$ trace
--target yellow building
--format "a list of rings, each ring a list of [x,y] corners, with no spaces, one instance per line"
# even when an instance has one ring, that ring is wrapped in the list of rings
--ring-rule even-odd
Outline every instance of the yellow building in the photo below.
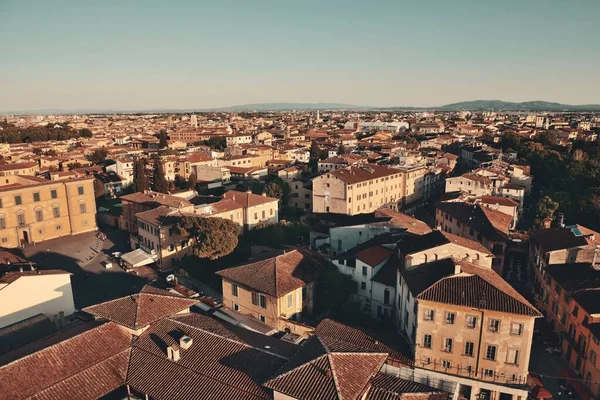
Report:
[[[77,178],[53,181],[31,176],[5,176],[0,178],[0,235],[0,246],[12,248],[21,246],[30,243],[35,243],[59,237],[87,232],[96,230],[96,208],[93,185],[93,177]]]
[[[320,213],[326,212],[353,215],[373,212],[383,206],[388,205],[395,209],[404,196],[405,190],[404,172],[400,170],[371,164],[359,166],[353,166],[329,172],[313,179],[313,212]]]
[[[266,325],[281,331],[288,330],[293,333],[302,334],[310,330],[307,326],[295,323],[302,320],[304,314],[311,313],[313,308],[315,285],[322,266],[321,259],[307,249],[296,249],[277,256],[216,272],[222,277],[223,297],[223,304],[234,311],[255,318]]]

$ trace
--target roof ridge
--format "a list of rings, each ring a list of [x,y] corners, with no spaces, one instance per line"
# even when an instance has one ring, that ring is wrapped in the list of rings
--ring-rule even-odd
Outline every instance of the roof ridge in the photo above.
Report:
[[[263,349],[250,345],[249,344],[239,340],[237,340],[223,336],[200,327],[195,326],[173,318],[174,317],[167,317],[166,319],[183,325],[190,328],[198,330],[223,339],[231,342],[239,344],[248,348],[254,349],[270,355],[276,356],[285,360],[290,360],[283,356]]]
[[[333,378],[334,384],[336,390],[337,396],[340,400],[342,400],[341,390],[337,376],[334,366],[334,363],[332,362],[331,355],[333,353],[327,353],[326,356],[327,361],[330,369],[332,378]]]
[[[324,353],[304,363],[297,366],[292,369],[274,377],[274,378],[268,380],[267,382],[276,380],[285,376],[300,369],[308,366],[318,360],[319,360],[328,355],[328,353]],[[281,370],[285,365],[285,364],[280,367]]]
[[[128,333],[116,323],[111,321],[102,324],[98,326],[85,331],[59,342],[48,346],[33,352],[33,353],[24,356],[16,359],[4,365],[0,366],[0,370],[1,370],[10,365],[16,362],[32,357],[32,356],[41,352],[47,350],[64,343],[69,342],[77,338],[81,337],[81,335],[86,334],[93,331],[99,330],[104,327],[111,325],[115,325],[117,327],[125,333]],[[55,336],[58,332],[55,334],[50,336]]]

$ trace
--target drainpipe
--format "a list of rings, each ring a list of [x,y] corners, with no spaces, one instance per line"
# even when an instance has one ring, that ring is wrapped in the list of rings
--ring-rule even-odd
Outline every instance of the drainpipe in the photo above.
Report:
[[[477,355],[476,362],[475,377],[477,377],[479,368],[480,358],[481,349],[482,343],[482,336],[484,321],[484,312],[485,311],[481,310],[481,314],[480,329],[478,343]]]

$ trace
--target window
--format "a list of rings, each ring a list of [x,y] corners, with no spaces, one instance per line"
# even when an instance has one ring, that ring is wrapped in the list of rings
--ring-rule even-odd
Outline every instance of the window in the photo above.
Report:
[[[594,366],[596,361],[597,356],[595,352],[595,351],[592,350],[589,357],[590,361]]]
[[[52,199],[56,199],[57,197],[57,191],[53,189],[50,193],[51,193],[51,197]]]
[[[465,344],[464,355],[472,357],[474,353],[474,343],[472,342],[466,342]]]
[[[261,308],[265,308],[266,310],[266,296],[261,294],[259,296],[259,300],[260,306]]]
[[[523,324],[519,323],[511,323],[511,328],[510,333],[513,335],[518,335],[518,336],[522,335],[523,329]]]
[[[62,229],[61,225],[56,225],[55,228],[57,230],[61,230]]]
[[[262,218],[264,219],[266,217],[265,210],[262,210]]]
[[[362,276],[365,276],[365,278],[368,274],[368,268],[365,266],[363,266],[362,269]]]
[[[258,214],[256,213],[254,213],[254,219],[257,220],[258,218]]]
[[[578,306],[575,306],[572,313],[573,316],[576,317],[578,316]]]
[[[82,214],[87,212],[87,208],[85,203],[80,203],[79,206],[80,210],[80,214],[81,212]]]
[[[493,345],[488,345],[486,351],[486,357],[484,357],[488,360],[496,360],[496,357],[497,347]]]
[[[35,192],[34,194],[33,192],[33,198],[34,202],[39,202],[40,200],[40,194],[39,192]]]
[[[4,217],[1,217],[0,220],[0,229],[5,229],[6,227],[6,222]]]
[[[475,316],[467,315],[466,318],[466,327],[470,329],[474,329],[476,327],[477,323],[477,317]]]
[[[25,215],[23,214],[17,214],[18,224],[20,226],[24,226],[26,223],[25,219]]]
[[[37,210],[35,211],[36,221],[38,222],[43,221],[43,214],[42,210]]]
[[[423,347],[426,348],[431,348],[432,346],[432,335],[428,334],[424,334],[423,339]]]
[[[239,311],[240,309],[239,305],[235,303],[234,304],[234,311]]]
[[[495,319],[490,319],[489,322],[489,331],[494,332],[498,332],[499,330],[500,325],[500,321]]]
[[[4,207],[2,205],[2,199],[0,199],[0,208]]]
[[[455,320],[455,314],[450,312],[446,312],[445,317],[445,323],[448,324],[454,324]]]
[[[518,364],[519,354],[519,350],[515,349],[509,348],[507,354],[507,356],[506,363],[516,365]]]
[[[22,203],[22,197],[19,195],[18,195],[14,197],[15,201],[16,206],[17,205],[21,205]]]
[[[303,302],[306,301],[307,297],[307,290],[308,290],[307,286],[303,286],[305,287],[302,287],[302,300]]]
[[[266,317],[263,315],[259,315],[259,319],[261,323],[266,324]]]
[[[451,368],[451,364],[450,362],[446,360],[442,360],[442,366],[447,369]]]
[[[293,306],[293,293],[289,293],[291,294],[288,294],[287,299],[287,307],[290,308]]]
[[[450,353],[452,352],[453,343],[453,339],[451,338],[445,338],[444,342],[444,346],[443,351]]]
[[[258,294],[253,292],[251,295],[252,300],[252,304],[254,305],[258,305]]]
[[[79,195],[83,195],[84,193],[84,187],[82,186],[78,186],[78,193]]]
[[[237,297],[238,297],[238,285],[236,284],[232,284],[231,287],[231,292],[232,296]]]
[[[59,218],[60,216],[60,210],[59,206],[54,206],[53,209],[53,214],[55,218]]]
[[[487,377],[493,377],[494,375],[494,371],[491,369],[484,369],[484,376]]]
[[[384,291],[384,304],[387,305],[389,304],[390,298],[390,293],[389,289],[386,288]]]
[[[361,288],[362,290],[366,290],[366,282],[361,282]]]
[[[434,321],[434,314],[435,314],[434,310],[426,309],[424,312],[424,320],[427,321]]]

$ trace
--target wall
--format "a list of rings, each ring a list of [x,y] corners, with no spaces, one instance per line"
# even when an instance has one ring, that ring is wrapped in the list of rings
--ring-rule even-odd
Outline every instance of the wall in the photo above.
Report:
[[[70,278],[70,274],[48,274],[21,277],[12,283],[0,289],[0,327],[4,327],[11,324],[18,322],[36,315],[42,313],[51,319],[60,312],[64,312],[65,316],[70,315],[75,311]]]

